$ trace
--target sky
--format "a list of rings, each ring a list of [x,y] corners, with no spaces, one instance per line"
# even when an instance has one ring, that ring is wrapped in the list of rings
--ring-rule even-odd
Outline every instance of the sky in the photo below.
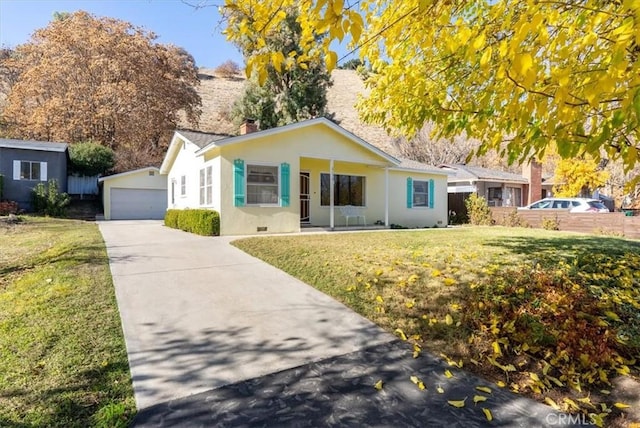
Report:
[[[232,60],[242,66],[243,62],[242,56],[234,46],[225,40],[219,25],[220,17],[216,7],[195,8],[186,3],[197,4],[198,0],[95,0],[0,0],[0,46],[12,48],[28,41],[35,30],[46,27],[51,20],[54,12],[71,12],[83,10],[97,16],[105,16],[123,20],[153,32],[158,36],[157,43],[172,44],[186,49],[195,59],[198,67],[213,68],[228,60]],[[223,3],[215,0],[209,3]]]

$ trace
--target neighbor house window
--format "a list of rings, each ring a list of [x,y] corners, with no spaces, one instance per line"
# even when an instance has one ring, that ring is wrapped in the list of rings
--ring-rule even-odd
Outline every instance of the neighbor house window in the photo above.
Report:
[[[182,196],[186,196],[186,176],[184,175],[182,175],[180,179],[180,195]]]
[[[522,206],[522,189],[514,187],[506,187],[506,197],[504,202],[504,206],[518,207]]]
[[[212,181],[212,167],[208,165],[208,167],[201,169],[199,177],[200,179],[199,183],[200,195],[200,205],[212,205],[212,190],[213,186]]]
[[[334,174],[334,206],[343,206],[347,205],[360,206],[365,206],[365,177],[361,176],[344,175]],[[321,206],[330,206],[330,174],[321,173]]]
[[[268,205],[279,204],[279,166],[257,165],[247,164],[246,169],[246,195],[247,199],[246,203],[249,205]]]
[[[502,206],[502,201],[503,197],[502,192],[502,187],[489,187],[488,190],[488,196],[487,201],[489,206]]]
[[[17,169],[14,172],[14,179],[24,180],[28,180],[37,181],[46,180],[46,163],[42,162],[26,161],[16,161],[16,165],[13,167]]]
[[[429,182],[425,181],[413,180],[413,207],[429,207]]]

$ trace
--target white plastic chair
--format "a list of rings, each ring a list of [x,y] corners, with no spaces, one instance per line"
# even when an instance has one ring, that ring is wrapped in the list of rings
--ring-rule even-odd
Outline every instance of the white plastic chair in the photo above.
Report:
[[[367,226],[366,225],[366,218],[362,213],[360,207],[350,205],[342,206],[339,207],[341,215],[345,217],[346,224],[347,228],[349,224],[349,218],[356,218],[356,224],[359,224],[359,218],[363,218],[363,225]]]

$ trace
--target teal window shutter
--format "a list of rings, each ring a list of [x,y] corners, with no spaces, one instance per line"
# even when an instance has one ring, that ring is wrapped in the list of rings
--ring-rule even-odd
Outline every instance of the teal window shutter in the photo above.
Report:
[[[290,203],[290,165],[287,163],[282,163],[280,167],[281,181],[281,207],[289,207]]]
[[[435,184],[433,179],[430,179],[429,182],[429,190],[428,197],[429,201],[428,202],[429,208],[434,208],[434,193]]]
[[[241,207],[245,205],[245,174],[244,161],[241,159],[234,159],[234,206]]]
[[[413,185],[412,178],[408,176],[407,181],[407,208],[412,208],[413,204]]]

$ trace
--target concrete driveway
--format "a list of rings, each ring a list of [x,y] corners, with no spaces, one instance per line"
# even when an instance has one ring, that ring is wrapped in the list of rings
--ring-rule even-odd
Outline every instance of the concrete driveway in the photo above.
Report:
[[[230,245],[229,238],[203,237],[164,227],[160,221],[103,221],[98,223],[106,244],[127,346],[136,402],[139,409],[246,380],[392,341],[393,337],[339,303],[300,281]]]

